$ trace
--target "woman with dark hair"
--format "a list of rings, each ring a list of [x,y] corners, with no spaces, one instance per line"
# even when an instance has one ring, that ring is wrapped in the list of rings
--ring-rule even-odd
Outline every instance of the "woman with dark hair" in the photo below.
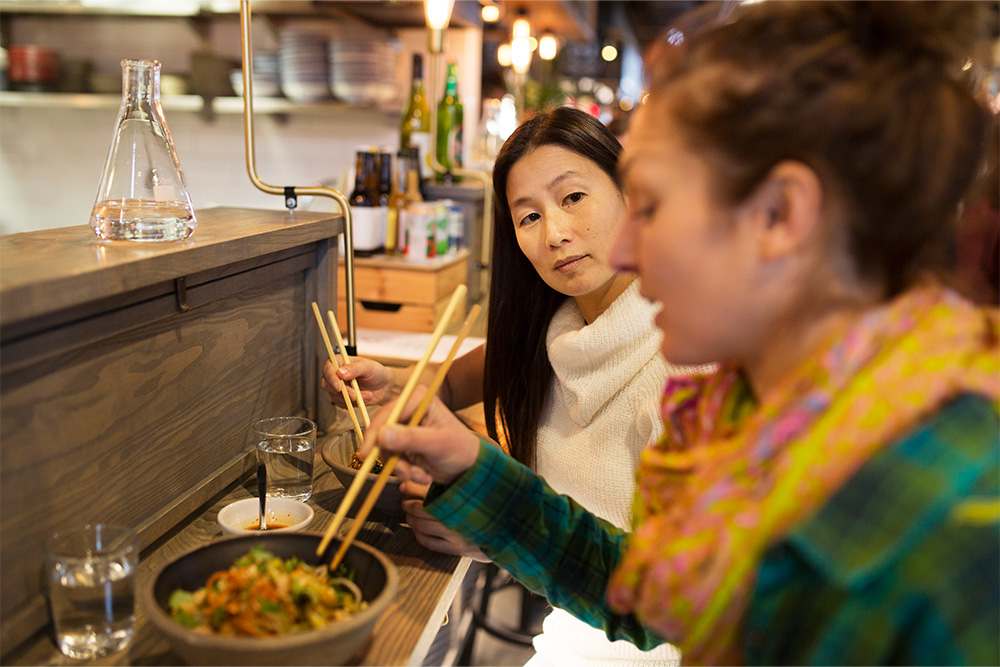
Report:
[[[486,344],[455,361],[438,396],[453,410],[483,401],[487,432],[494,440],[505,442],[511,456],[541,474],[555,489],[578,499],[587,509],[623,528],[629,524],[638,454],[661,433],[657,395],[666,375],[695,371],[668,366],[659,353],[659,336],[651,322],[655,307],[641,299],[633,275],[614,271],[607,256],[624,219],[626,203],[617,180],[616,164],[622,146],[598,120],[579,110],[561,106],[527,120],[509,137],[494,162],[493,177],[495,196],[493,247]],[[679,656],[669,644],[647,653],[626,642],[610,642],[602,634],[558,608],[545,619],[532,664],[561,663],[572,657],[573,664],[678,663]],[[366,402],[380,402],[399,392],[409,376],[409,369],[391,369],[362,358],[334,371],[327,363],[323,387],[342,405],[341,383],[356,377]],[[435,521],[421,508],[426,486],[404,481],[402,490],[414,497],[402,505],[419,540],[432,549],[488,560],[479,550]],[[427,369],[427,384],[436,369]]]
[[[402,454],[397,474],[432,485],[423,504],[428,512],[478,545],[528,587],[608,634],[647,647],[674,640],[691,664],[999,664],[1000,648],[1000,312],[977,306],[942,285],[960,202],[981,163],[989,115],[973,96],[968,78],[988,37],[984,3],[810,1],[729,4],[724,18],[712,4],[677,25],[651,60],[649,96],[636,113],[620,166],[630,211],[610,256],[616,267],[639,274],[642,294],[662,304],[656,316],[665,357],[684,364],[720,360],[719,372],[704,377],[669,379],[663,397],[664,437],[641,454],[633,531],[624,531],[556,493],[530,471],[484,445],[435,400],[417,428],[373,422],[359,454],[375,445]]]

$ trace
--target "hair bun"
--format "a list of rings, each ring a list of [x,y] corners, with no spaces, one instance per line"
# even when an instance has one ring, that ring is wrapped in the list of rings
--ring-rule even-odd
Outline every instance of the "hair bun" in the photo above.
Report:
[[[871,53],[882,53],[890,49],[901,53],[910,62],[926,60],[949,71],[962,65],[970,59],[983,60],[983,49],[988,49],[991,14],[995,8],[990,2],[980,1],[956,2],[940,1],[899,2],[866,1],[843,3],[844,17],[855,40]]]

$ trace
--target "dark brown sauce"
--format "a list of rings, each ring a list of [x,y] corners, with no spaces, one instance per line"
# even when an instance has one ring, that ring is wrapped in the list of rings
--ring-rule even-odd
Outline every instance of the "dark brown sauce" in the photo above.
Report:
[[[266,523],[266,529],[278,529],[285,528],[289,526],[289,524],[279,523],[274,521],[268,520]],[[258,520],[251,524],[245,527],[244,529],[250,531],[254,531],[259,530],[260,521]]]

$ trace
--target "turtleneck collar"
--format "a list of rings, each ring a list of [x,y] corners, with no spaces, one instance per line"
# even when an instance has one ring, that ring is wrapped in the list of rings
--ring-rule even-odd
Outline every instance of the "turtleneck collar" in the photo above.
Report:
[[[661,336],[652,323],[657,307],[639,296],[637,279],[592,323],[587,326],[574,299],[568,299],[557,311],[550,322],[546,339],[548,355],[556,376],[556,386],[551,399],[564,402],[574,421],[583,426],[659,352]]]

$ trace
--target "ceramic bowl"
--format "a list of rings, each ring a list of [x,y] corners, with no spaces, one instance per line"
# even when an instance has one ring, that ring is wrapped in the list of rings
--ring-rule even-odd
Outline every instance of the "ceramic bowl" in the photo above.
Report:
[[[267,523],[284,524],[282,528],[269,528],[267,532],[302,532],[314,518],[314,510],[306,503],[292,499],[268,497],[265,508],[265,516]],[[259,498],[247,498],[230,503],[220,511],[217,517],[218,524],[224,535],[244,535],[254,531],[250,528],[259,525]]]
[[[304,665],[317,664],[334,665],[359,664],[359,652],[397,591],[399,579],[397,568],[384,554],[362,543],[353,542],[342,561],[355,572],[355,580],[368,604],[366,609],[348,618],[319,629],[275,637],[241,637],[200,634],[170,619],[168,603],[170,596],[177,589],[192,591],[203,586],[213,573],[226,569],[238,558],[248,553],[251,547],[258,545],[282,558],[297,557],[311,564],[320,564],[315,552],[322,538],[320,534],[275,532],[222,539],[189,552],[158,568],[139,590],[139,598],[151,622],[165,636],[174,652],[190,665]],[[326,562],[336,553],[339,541],[336,537],[325,552]]]
[[[359,444],[354,431],[346,431],[330,440],[322,449],[321,455],[345,489],[350,488],[359,471],[351,466],[352,457]],[[401,479],[392,474],[375,503],[375,508],[397,517],[404,516],[401,504],[402,495],[400,489]],[[355,513],[360,507],[378,476],[370,472],[366,477],[361,491],[350,509]]]

